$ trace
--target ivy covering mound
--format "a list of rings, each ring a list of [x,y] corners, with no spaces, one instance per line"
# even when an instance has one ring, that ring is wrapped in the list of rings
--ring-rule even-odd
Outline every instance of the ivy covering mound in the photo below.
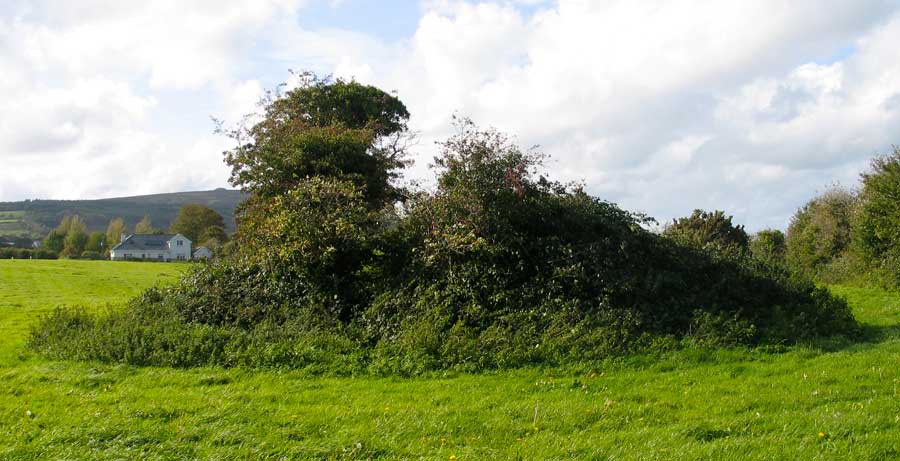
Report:
[[[395,186],[403,162],[408,112],[396,97],[359,83],[309,79],[305,85],[269,102],[261,122],[248,129],[232,132],[240,147],[226,153],[234,184],[252,195],[240,213],[233,255],[192,268],[177,286],[149,290],[123,309],[95,316],[76,309],[61,309],[41,323],[32,333],[31,346],[51,357],[185,367],[213,364],[229,366],[284,366],[328,373],[414,373],[447,368],[478,370],[534,364],[562,364],[601,359],[642,347],[686,339],[712,345],[783,343],[855,331],[856,324],[846,303],[810,282],[740,250],[720,251],[717,245],[696,245],[645,230],[646,219],[587,194],[580,186],[559,183],[538,174],[542,157],[519,149],[503,135],[458,119],[456,134],[446,141],[435,161],[436,189],[412,192]]]

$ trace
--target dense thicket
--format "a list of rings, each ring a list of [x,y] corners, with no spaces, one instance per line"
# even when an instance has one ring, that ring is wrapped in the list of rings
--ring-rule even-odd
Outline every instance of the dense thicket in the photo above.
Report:
[[[462,120],[435,160],[436,190],[411,192],[397,188],[392,181],[402,164],[406,109],[395,97],[355,82],[313,80],[270,104],[261,123],[236,133],[243,142],[226,156],[233,172],[232,180],[253,195],[242,208],[233,256],[193,268],[177,286],[148,291],[123,310],[96,317],[77,310],[59,310],[33,331],[31,346],[51,356],[185,367],[206,364],[304,367],[327,372],[415,373],[442,368],[477,370],[533,364],[556,364],[598,359],[656,342],[685,338],[709,344],[747,344],[791,341],[854,330],[855,323],[846,304],[810,282],[741,252],[723,252],[647,232],[641,218],[584,192],[580,187],[559,183],[537,173],[542,157],[519,149],[503,135]],[[713,213],[700,221],[731,221]]]

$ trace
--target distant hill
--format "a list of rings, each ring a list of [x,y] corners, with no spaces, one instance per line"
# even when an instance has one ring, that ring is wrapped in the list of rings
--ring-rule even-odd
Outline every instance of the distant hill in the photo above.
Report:
[[[130,230],[146,215],[150,216],[153,226],[166,230],[182,206],[190,203],[205,204],[225,217],[226,229],[229,233],[235,230],[234,209],[247,197],[241,191],[220,188],[215,190],[156,194],[139,196],[91,200],[28,200],[16,202],[0,202],[0,236],[8,236],[38,238],[43,237],[50,229],[55,228],[65,215],[79,215],[85,223],[89,231],[105,231],[110,220],[117,217],[123,218]]]

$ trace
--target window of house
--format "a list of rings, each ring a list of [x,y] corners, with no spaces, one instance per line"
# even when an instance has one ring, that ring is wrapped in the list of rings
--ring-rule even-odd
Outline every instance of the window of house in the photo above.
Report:
[[[178,240],[177,242],[176,240],[176,245],[179,246],[183,246],[183,242],[182,240]]]

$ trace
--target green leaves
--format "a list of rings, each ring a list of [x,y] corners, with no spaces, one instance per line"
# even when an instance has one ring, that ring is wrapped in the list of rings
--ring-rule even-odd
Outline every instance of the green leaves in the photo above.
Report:
[[[872,162],[871,171],[862,175],[862,189],[860,193],[860,206],[858,218],[855,224],[854,241],[862,256],[870,263],[885,272],[893,286],[900,286],[900,267],[897,263],[900,259],[900,147],[895,146],[891,154],[875,158]]]

